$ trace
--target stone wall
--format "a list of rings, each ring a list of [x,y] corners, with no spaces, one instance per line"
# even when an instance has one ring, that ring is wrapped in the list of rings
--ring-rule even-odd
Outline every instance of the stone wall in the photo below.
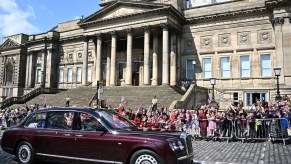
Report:
[[[74,20],[58,24],[58,31],[61,32],[69,31],[78,29],[80,28],[78,24],[76,23],[79,23],[81,19],[78,19]]]

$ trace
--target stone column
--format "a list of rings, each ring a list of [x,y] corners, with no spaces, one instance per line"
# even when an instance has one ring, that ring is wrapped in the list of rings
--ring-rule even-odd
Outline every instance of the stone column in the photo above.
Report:
[[[52,55],[53,49],[49,49],[48,51],[47,49],[47,61],[46,68],[47,66],[46,71],[46,82],[45,86],[50,88],[52,83],[52,68],[53,70],[52,65]]]
[[[177,53],[176,57],[177,63],[177,79],[181,79],[181,32],[177,32],[179,33],[176,33],[177,41]],[[194,74],[195,76],[195,73]]]
[[[171,34],[171,46],[170,61],[170,85],[172,86],[176,85],[176,73],[177,69],[176,62],[176,33],[173,31]]]
[[[279,78],[280,78],[280,82],[281,84],[285,83],[284,65],[284,60],[283,43],[283,38],[282,27],[284,23],[284,18],[282,17],[278,17],[274,18],[274,22],[275,34],[275,48],[276,46],[275,53],[276,61],[274,66],[282,69],[281,74]]]
[[[84,41],[83,45],[84,43],[83,48],[83,52],[82,56],[83,58],[82,73],[82,85],[86,86],[87,84],[87,79],[88,63],[88,36],[83,36]]]
[[[107,42],[107,56],[106,63],[107,61],[106,66],[106,86],[110,86],[110,71],[111,65],[110,67],[111,63],[111,57],[110,59],[111,54],[110,49],[111,51],[111,47],[110,44],[111,46],[110,42]]]
[[[97,35],[97,50],[96,54],[97,52],[96,59],[96,75],[95,84],[96,84],[98,83],[96,82],[101,80],[101,57],[102,41],[101,34],[97,34],[96,37]]]
[[[42,49],[42,67],[41,72],[42,70],[41,75],[42,73],[41,86],[44,87],[45,87],[46,81],[46,69],[47,59],[46,61],[47,55],[47,50],[46,47],[43,51]]]
[[[285,22],[283,28],[282,26],[283,40],[283,44],[284,60],[284,64],[285,82],[286,84],[290,84],[291,82],[291,72],[286,70],[291,70],[291,65],[289,63],[291,60],[291,13],[290,11],[287,17],[285,17]]]
[[[116,84],[116,33],[115,31],[111,31],[111,38],[112,36],[111,45],[111,64],[110,79],[110,86],[115,86]]]
[[[132,84],[132,31],[131,29],[127,29],[127,55],[126,72],[125,81],[125,85],[127,85],[131,86]]]
[[[153,61],[152,76],[152,85],[154,86],[158,85],[158,34],[154,34],[153,39]]]
[[[162,48],[163,56],[163,60],[162,58],[163,62],[162,71],[163,72],[162,79],[162,85],[168,85],[169,83],[169,39],[168,24],[166,23],[165,23],[161,24],[161,25],[163,29],[163,50]]]
[[[25,84],[26,82],[25,86],[28,87],[30,87],[29,83],[29,79],[31,75],[30,74],[30,55],[31,57],[30,53],[30,51],[27,55],[26,71],[26,79]]]
[[[144,85],[148,85],[150,84],[150,80],[149,65],[149,59],[150,43],[150,31],[149,26],[144,26]]]
[[[29,87],[33,88],[34,86],[35,88],[35,83],[36,67],[36,60],[37,56],[35,55],[38,55],[34,52],[31,52],[30,57],[30,67],[29,65],[30,69],[29,67],[30,71],[29,82]]]

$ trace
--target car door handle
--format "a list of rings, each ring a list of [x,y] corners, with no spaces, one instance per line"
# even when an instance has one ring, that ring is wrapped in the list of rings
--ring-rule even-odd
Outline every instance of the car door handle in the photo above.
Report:
[[[75,137],[83,137],[83,135],[75,135]]]
[[[70,134],[62,134],[65,136],[70,136]]]

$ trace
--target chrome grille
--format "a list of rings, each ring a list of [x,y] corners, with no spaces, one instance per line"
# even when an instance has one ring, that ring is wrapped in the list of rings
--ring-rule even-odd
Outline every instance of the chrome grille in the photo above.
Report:
[[[184,142],[187,154],[188,155],[193,153],[192,139],[191,135],[188,135],[184,133],[185,134],[181,134],[180,138],[183,144]]]

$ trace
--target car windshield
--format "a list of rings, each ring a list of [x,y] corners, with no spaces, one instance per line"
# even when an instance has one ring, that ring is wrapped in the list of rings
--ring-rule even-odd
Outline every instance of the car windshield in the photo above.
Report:
[[[115,112],[110,112],[103,110],[99,111],[97,111],[97,112],[102,120],[106,123],[106,125],[113,129],[125,129],[129,128],[136,127],[136,125],[128,119],[119,114]]]

